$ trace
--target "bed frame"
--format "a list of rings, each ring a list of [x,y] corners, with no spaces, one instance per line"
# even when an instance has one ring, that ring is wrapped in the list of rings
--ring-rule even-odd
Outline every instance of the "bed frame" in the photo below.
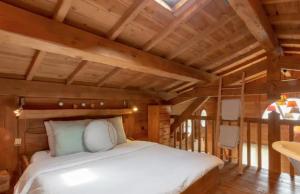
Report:
[[[127,137],[130,130],[134,123],[134,119],[132,119],[132,113],[127,109],[115,111],[108,111],[111,113],[107,115],[107,111],[102,111],[95,115],[93,110],[93,115],[91,115],[91,111],[74,110],[70,111],[62,111],[63,113],[56,114],[58,112],[51,110],[43,110],[25,111],[25,113],[19,120],[19,126],[20,136],[23,140],[22,146],[20,148],[20,152],[21,166],[23,170],[29,165],[29,159],[34,152],[40,151],[49,149],[48,145],[48,141],[44,125],[44,121],[49,119],[56,120],[74,120],[92,118],[105,118],[115,116],[122,116],[125,130]],[[211,194],[216,186],[220,183],[219,176],[219,171],[218,166],[210,171],[205,175],[195,182],[181,194]],[[61,117],[57,117],[58,114]]]

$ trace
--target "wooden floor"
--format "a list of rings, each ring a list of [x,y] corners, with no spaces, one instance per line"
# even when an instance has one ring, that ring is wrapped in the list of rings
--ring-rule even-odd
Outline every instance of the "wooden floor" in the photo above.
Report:
[[[296,176],[293,180],[288,174],[282,173],[281,175],[275,174],[269,174],[267,170],[262,170],[258,171],[253,167],[245,169],[244,175],[239,175],[237,171],[237,165],[227,164],[221,171],[221,182],[216,191],[215,194],[300,194],[300,176]]]

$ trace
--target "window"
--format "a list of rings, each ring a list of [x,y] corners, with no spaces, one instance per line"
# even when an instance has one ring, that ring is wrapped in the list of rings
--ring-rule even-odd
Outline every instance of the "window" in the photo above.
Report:
[[[204,108],[201,112],[201,118],[202,116],[205,117],[207,116],[207,112]],[[200,123],[201,121],[201,126],[204,127],[206,126],[206,120],[201,120]]]
[[[183,6],[183,5],[189,1],[190,0],[154,0],[162,6],[170,11],[175,11],[179,8]]]
[[[288,98],[283,101],[274,102],[267,107],[263,114],[262,118],[264,119],[268,119],[269,113],[273,111],[275,111],[280,114],[280,119],[295,120],[300,120],[300,111],[299,113],[300,98]]]

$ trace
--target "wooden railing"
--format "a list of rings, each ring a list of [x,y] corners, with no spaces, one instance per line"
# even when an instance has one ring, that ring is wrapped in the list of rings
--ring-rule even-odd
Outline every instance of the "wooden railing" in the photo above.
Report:
[[[243,156],[246,161],[244,165],[249,166],[255,166],[259,169],[263,168],[263,151],[269,153],[264,155],[269,161],[266,166],[266,160],[264,160],[264,166],[273,172],[281,172],[283,171],[294,175],[294,169],[287,159],[282,156],[272,148],[272,142],[283,140],[290,141],[294,141],[294,126],[300,126],[300,121],[288,120],[280,120],[279,114],[273,112],[269,114],[269,119],[253,118],[245,118],[244,120],[245,124],[243,142],[245,147]],[[183,149],[191,151],[209,153],[215,155],[214,147],[216,139],[215,134],[215,117],[211,117],[191,116],[188,120],[184,121],[171,135],[172,141],[172,146],[179,149]],[[228,162],[233,162],[237,164],[238,150],[234,151],[220,149],[220,158]],[[224,121],[223,119],[222,124],[237,125],[240,123],[231,121]],[[201,127],[201,121],[205,121],[206,125]],[[252,159],[253,153],[256,153],[256,160]],[[282,160],[285,168],[282,168]]]

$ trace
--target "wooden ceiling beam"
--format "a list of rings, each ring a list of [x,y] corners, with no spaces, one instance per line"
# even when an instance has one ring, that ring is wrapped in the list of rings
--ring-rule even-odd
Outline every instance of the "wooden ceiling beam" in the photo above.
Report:
[[[139,50],[98,36],[81,30],[49,19],[10,5],[0,2],[0,10],[1,14],[0,19],[0,43],[9,43],[17,45],[45,51],[89,61],[96,62],[121,68],[125,68],[140,72],[152,74],[163,77],[186,81],[197,81],[202,80],[206,82],[210,82],[216,79],[216,76],[207,72],[188,67]],[[21,26],[28,26],[25,28],[21,28]],[[48,30],[50,25],[52,31]]]
[[[72,0],[59,0],[58,3],[57,8],[53,16],[53,19],[60,22],[63,22],[72,4]],[[35,55],[27,72],[26,76],[26,80],[32,80],[42,61],[46,54],[46,52],[39,50],[37,50]]]
[[[67,15],[72,5],[72,1],[74,0],[59,0],[58,3],[59,1],[57,8],[57,9],[53,17],[54,20],[61,22],[63,22]]]
[[[282,47],[294,47],[299,48],[300,46],[300,39],[296,40],[298,39],[280,39],[280,43]]]
[[[278,63],[280,67],[280,68],[285,69],[294,70],[298,70],[299,72],[300,68],[300,56],[280,56]]]
[[[239,65],[227,70],[220,73],[220,75],[225,76],[229,75],[238,71],[240,71],[246,68],[261,62],[266,60],[267,58],[266,54],[264,52],[263,54],[259,55],[244,62],[240,64]]]
[[[27,71],[26,76],[26,80],[32,80],[35,74],[40,66],[43,59],[46,54],[46,52],[40,51],[36,51],[36,52],[33,58],[28,70]]]
[[[189,100],[200,97],[217,97],[218,95],[218,85],[213,85],[215,86],[198,87],[194,89],[187,92],[181,94],[174,98],[166,102],[173,105],[177,104],[182,103]],[[258,84],[255,81],[250,83],[245,84],[245,95],[255,95],[266,94],[267,88],[267,87],[265,82]],[[238,96],[241,94],[240,89],[232,89],[230,90],[225,90],[222,92],[222,96]]]
[[[295,2],[299,2],[299,0],[262,0],[262,3],[267,5],[270,4],[275,4],[286,3]]]
[[[216,74],[221,74],[230,70],[253,59],[264,54],[265,54],[265,50],[258,47],[246,53],[231,60],[230,61],[223,64],[211,70],[211,72],[215,73]]]
[[[167,37],[170,34],[181,24],[186,21],[202,7],[206,5],[210,0],[203,0],[199,1],[196,1],[192,4],[190,6],[187,10],[181,13],[176,17],[173,20],[169,25],[164,28],[163,29],[162,31],[158,33],[148,41],[147,41],[143,47],[144,52],[145,51],[149,51],[150,50],[161,41]]]
[[[244,22],[248,28],[249,30],[256,39],[257,41],[261,43],[264,48],[269,51],[273,51],[280,52],[278,41],[278,40],[273,30],[268,18],[262,5],[262,2],[258,0],[228,0],[228,1],[231,6]]]
[[[221,59],[217,60],[214,62],[205,66],[205,69],[213,69],[219,67],[220,65],[224,65],[225,63],[233,61],[238,58],[241,57],[241,58],[247,54],[249,52],[253,50],[261,47],[260,43],[259,42],[255,42],[246,47],[236,52]]]
[[[292,39],[299,40],[300,38],[300,33],[298,29],[277,29],[276,31],[278,38],[283,39]]]
[[[246,80],[248,76],[249,77],[255,75],[263,71],[266,71],[267,69],[267,61],[265,60],[256,64],[236,72],[223,77],[223,85],[226,86],[226,85],[230,85],[239,81],[242,79],[242,73],[245,72],[245,78]]]
[[[67,79],[66,84],[69,85],[73,83],[76,77],[80,74],[81,70],[82,70],[87,66],[88,62],[89,61],[83,60],[82,60],[70,75]]]
[[[125,13],[124,13],[114,26],[112,28],[107,35],[110,40],[115,40],[121,33],[128,24],[133,21],[136,17],[147,5],[150,1],[151,0],[135,0]]]
[[[197,43],[199,41],[202,39],[215,31],[225,25],[229,22],[233,20],[234,17],[232,16],[228,17],[222,17],[218,23],[221,25],[217,25],[215,24],[210,26],[206,28],[198,34],[194,36],[189,40],[185,42],[179,47],[171,51],[171,52],[167,57],[167,59],[173,59],[187,50]]]
[[[271,24],[278,25],[284,24],[299,25],[300,23],[300,14],[283,14],[279,15],[271,16],[269,17]]]
[[[209,100],[210,97],[199,97],[201,98],[197,98],[182,112],[179,116],[175,118],[174,122],[172,123],[170,128],[172,133],[175,129],[181,125],[181,123],[188,119],[194,113],[202,107],[203,107],[205,103]]]
[[[237,31],[236,33],[232,34],[233,39],[229,39],[225,38],[225,39],[219,42],[217,46],[216,45],[212,45],[212,46],[206,49],[205,48],[205,52],[203,55],[199,55],[194,58],[192,58],[186,62],[186,65],[191,65],[196,63],[202,59],[204,59],[209,56],[213,54],[217,51],[225,48],[229,45],[227,44],[235,44],[246,37],[247,35],[243,34],[247,32],[243,31]]]
[[[110,78],[115,75],[121,71],[121,68],[115,68],[108,73],[102,78],[98,81],[97,85],[98,87],[102,87],[109,79]]]
[[[102,88],[91,86],[67,85],[63,83],[52,83],[36,81],[30,81],[0,78],[0,95],[12,95],[28,97],[45,98],[53,98],[76,99],[98,99],[121,100],[125,99],[130,100],[138,100],[145,101],[153,99],[160,99],[159,97],[155,97],[152,95],[147,94],[139,91],[118,89],[108,88]]]

